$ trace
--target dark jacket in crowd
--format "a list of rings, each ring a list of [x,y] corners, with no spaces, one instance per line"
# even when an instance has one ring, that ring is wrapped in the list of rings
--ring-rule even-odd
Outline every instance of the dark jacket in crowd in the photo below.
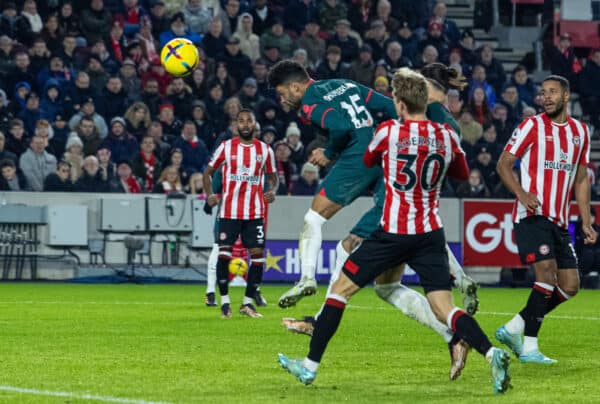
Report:
[[[202,172],[205,168],[208,162],[209,157],[207,148],[203,141],[199,139],[195,145],[192,144],[180,136],[175,141],[173,144],[173,148],[178,148],[182,150],[183,156],[183,160],[182,164],[186,170],[191,170],[194,172]]]
[[[109,182],[103,179],[100,171],[97,172],[95,176],[92,176],[84,170],[82,175],[75,183],[73,187],[75,192],[89,192],[102,193],[109,192]]]
[[[43,192],[73,192],[73,183],[68,178],[66,181],[62,181],[59,176],[55,173],[51,173],[45,178],[43,188]]]

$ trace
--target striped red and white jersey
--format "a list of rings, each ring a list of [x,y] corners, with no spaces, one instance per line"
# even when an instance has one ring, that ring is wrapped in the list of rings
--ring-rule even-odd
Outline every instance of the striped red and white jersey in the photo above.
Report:
[[[568,117],[566,123],[562,124],[554,123],[544,112],[525,120],[516,128],[506,145],[504,150],[520,158],[521,184],[525,191],[536,195],[541,204],[535,212],[528,212],[525,206],[516,200],[513,209],[513,220],[516,224],[523,218],[534,215],[542,215],[563,228],[568,227],[568,215],[573,186],[579,164],[588,166],[590,155],[590,140],[587,126],[575,119]]]
[[[222,165],[223,175],[222,196],[219,215],[220,218],[231,219],[249,220],[263,218],[265,211],[265,206],[263,190],[264,174],[271,174],[276,172],[275,159],[273,151],[267,144],[255,138],[252,144],[241,144],[239,136],[221,143],[214,153],[209,165],[216,169]]]
[[[458,136],[449,125],[436,123],[429,121],[406,121],[402,123],[395,120],[390,120],[379,125],[364,157],[364,161],[367,166],[372,166],[381,161],[383,168],[386,191],[381,225],[384,231],[397,234],[413,235],[427,233],[443,227],[439,212],[439,198],[442,182],[447,170],[455,155],[464,154]]]

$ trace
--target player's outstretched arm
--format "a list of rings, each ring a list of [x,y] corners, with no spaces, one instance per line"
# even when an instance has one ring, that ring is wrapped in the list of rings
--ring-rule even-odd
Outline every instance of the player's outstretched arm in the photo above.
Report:
[[[584,244],[595,244],[597,236],[597,234],[592,227],[590,208],[590,196],[591,198],[590,184],[587,172],[587,165],[578,165],[576,176],[574,189],[577,202],[582,220],[582,230],[585,235]]]

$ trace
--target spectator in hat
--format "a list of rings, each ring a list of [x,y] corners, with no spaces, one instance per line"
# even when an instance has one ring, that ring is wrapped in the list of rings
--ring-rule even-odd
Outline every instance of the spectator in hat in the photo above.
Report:
[[[304,29],[305,25],[310,21],[318,17],[318,9],[316,0],[291,0],[285,7],[284,15],[283,19],[286,30],[294,31],[296,35],[300,35]]]
[[[491,189],[493,189],[499,181],[496,171],[496,166],[498,162],[493,159],[490,149],[489,151],[485,145],[481,146],[481,145],[474,148],[475,154],[475,159],[469,162],[469,166],[474,169],[478,169],[481,173],[484,179],[486,185]]]
[[[99,114],[95,110],[95,103],[93,98],[89,98],[84,101],[81,107],[79,112],[74,115],[69,121],[69,127],[73,131],[81,119],[81,118],[85,116],[91,118],[97,128],[101,138],[105,139],[108,134],[108,128],[105,119]]]
[[[281,20],[277,19],[271,29],[261,35],[260,40],[261,48],[263,52],[268,48],[274,46],[278,47],[281,57],[285,59],[290,58],[293,52],[296,48],[296,45],[289,35],[284,30],[283,24]]]
[[[0,191],[29,191],[30,189],[29,185],[25,176],[21,171],[17,170],[17,167],[15,163],[12,159],[2,159],[0,162]]]
[[[197,137],[196,127],[194,122],[188,120],[184,122],[181,134],[173,143],[173,147],[181,150],[183,155],[183,160],[182,164],[185,170],[191,172],[202,172],[208,162],[209,153],[204,142]]]
[[[261,140],[268,145],[273,145],[278,135],[275,127],[271,125],[268,125],[261,128]]]
[[[372,49],[368,44],[364,44],[359,50],[359,57],[350,64],[348,76],[350,79],[358,82],[366,86],[370,86],[374,79],[375,64],[372,58]]]
[[[341,61],[342,53],[341,49],[336,45],[329,45],[327,49],[325,57],[317,67],[316,74],[317,79],[322,80],[347,77],[349,73],[348,69],[348,65]]]
[[[373,19],[370,24],[370,28],[365,34],[365,43],[371,47],[372,51],[372,59],[377,61],[383,58],[385,54],[385,47],[390,37],[386,29],[385,25],[383,21],[379,19]]]
[[[61,89],[57,81],[53,79],[49,79],[45,84],[40,106],[42,113],[42,118],[53,122],[56,116],[65,114],[64,113],[62,95]]]
[[[240,45],[240,38],[233,36],[229,38],[224,51],[217,59],[226,63],[227,69],[237,84],[239,85],[243,82],[245,78],[251,76],[251,62],[250,58],[241,52]]]
[[[249,109],[253,111],[257,108],[258,104],[264,99],[258,92],[258,86],[256,80],[252,77],[248,77],[243,83],[241,90],[239,94],[239,99],[243,108]]]
[[[428,25],[426,38],[419,42],[418,48],[418,52],[422,54],[425,48],[430,45],[435,47],[438,52],[438,56],[439,60],[446,61],[449,51],[449,47],[450,43],[444,35],[443,32],[443,26],[441,22],[436,18],[432,18]]]
[[[470,172],[468,181],[460,184],[456,190],[456,196],[460,198],[487,198],[491,197],[491,193],[483,177],[481,172],[477,169],[471,169]]]
[[[102,176],[98,159],[94,155],[89,155],[84,160],[82,174],[74,184],[73,188],[75,192],[100,193],[108,192],[109,184]]]
[[[99,95],[97,104],[98,106],[98,112],[107,120],[112,120],[113,117],[122,115],[126,109],[129,102],[128,95],[123,88],[121,79],[117,76],[111,76],[108,80],[105,87],[100,95]]]
[[[150,17],[152,29],[152,34],[154,38],[158,38],[162,32],[168,31],[170,23],[166,13],[165,3],[161,0],[150,0]]]
[[[26,101],[28,95],[31,91],[31,86],[26,82],[20,82],[15,85],[12,100],[8,105],[8,109],[10,113],[14,116],[18,115],[21,111],[25,109]]]
[[[321,4],[319,10],[320,25],[324,31],[332,32],[335,28],[337,21],[347,18],[347,8],[345,2],[341,0],[324,0]]]
[[[341,61],[345,63],[350,63],[358,57],[358,41],[354,37],[350,36],[350,22],[345,19],[341,19],[336,22],[335,29],[335,34],[328,39],[327,44],[328,46],[335,45],[341,49]]]
[[[121,117],[114,117],[111,121],[111,128],[110,133],[102,143],[101,148],[106,148],[110,150],[113,161],[117,161],[126,160],[130,161],[139,150],[139,144],[135,137],[127,132],[125,120]]]
[[[496,130],[493,124],[487,122],[483,127],[483,136],[476,142],[475,149],[485,147],[491,155],[493,161],[498,161],[499,157],[502,152],[504,145],[498,142]]]
[[[309,162],[307,162],[302,165],[300,175],[297,180],[293,182],[291,191],[291,195],[300,196],[314,196],[317,192],[319,184],[319,168]]]
[[[270,29],[275,22],[276,16],[272,9],[267,5],[267,0],[255,0],[254,5],[251,10],[250,13],[253,18],[253,32],[259,37]]]
[[[237,28],[232,37],[239,39],[239,47],[242,53],[250,58],[251,62],[255,62],[260,56],[260,40],[258,35],[253,32],[253,16],[249,13],[242,13],[238,18]]]
[[[100,93],[103,89],[108,81],[109,75],[106,71],[99,57],[93,54],[88,58],[87,68],[84,71],[88,74],[90,82],[90,86],[95,93]]]
[[[53,132],[53,136],[50,140],[50,148],[54,151],[58,153],[57,156],[64,152],[66,141],[70,132],[66,118],[62,113],[58,113],[54,118],[51,123],[49,130]]]
[[[43,192],[73,192],[73,183],[70,177],[71,166],[69,162],[62,160],[57,163],[55,172],[48,174],[45,178],[43,184]]]
[[[379,92],[379,93],[387,96],[391,96],[390,90],[389,87],[389,81],[386,76],[379,76],[377,77],[376,77],[373,83],[373,87],[375,91]]]
[[[482,65],[485,69],[487,81],[493,86],[496,94],[500,94],[506,81],[506,74],[501,62],[496,58],[495,58],[493,49],[490,45],[486,44],[481,47],[481,48],[477,62]]]
[[[580,85],[580,92],[583,112],[590,116],[590,121],[596,130],[600,130],[600,48],[597,48],[592,51],[590,59],[587,62],[580,76],[580,81],[583,85]]]
[[[0,16],[0,32],[5,35],[11,38],[16,38],[18,34],[19,28],[17,21],[19,17],[17,13],[17,8],[14,2],[7,1],[3,3],[2,8],[2,13]]]
[[[575,54],[574,48],[572,47],[571,36],[569,33],[562,33],[559,38],[558,45],[553,47],[550,51],[550,69],[552,74],[560,75],[568,79],[571,85],[572,92],[576,88],[578,75],[582,71],[582,67],[581,63]]]
[[[133,171],[132,166],[130,161],[126,160],[122,160],[117,162],[117,172],[116,178],[113,179],[109,185],[111,192],[120,193],[130,193],[135,194],[142,193],[142,188],[137,178],[133,175]]]
[[[137,178],[141,179],[142,187],[143,192],[152,192],[160,175],[162,168],[162,164],[158,157],[154,153],[156,146],[155,142],[152,136],[146,134],[141,141],[140,151],[133,156],[132,163],[132,167],[133,173]]]
[[[127,132],[131,134],[139,141],[141,141],[143,137],[147,132],[151,123],[151,117],[149,109],[143,102],[136,101],[127,110],[124,115],[124,120],[125,118]]]
[[[263,56],[263,60],[267,63],[267,67],[269,68],[277,63],[282,60],[280,53],[280,49],[278,45],[272,44],[267,44],[264,49]]]
[[[40,108],[39,96],[34,92],[31,92],[27,95],[25,107],[17,116],[19,118],[24,122],[26,132],[33,133],[35,129],[37,122],[41,119],[42,115],[42,111]]]
[[[83,147],[83,143],[81,139],[77,136],[76,132],[71,132],[71,133],[67,140],[65,148],[65,152],[63,156],[63,160],[69,163],[70,167],[70,179],[74,184],[82,174],[82,170],[84,159]]]
[[[301,132],[296,122],[292,121],[288,126],[286,131],[285,140],[286,144],[289,146],[291,151],[290,160],[297,167],[301,167],[306,158],[304,151],[304,146],[301,140]]]
[[[162,32],[159,37],[160,46],[161,48],[167,43],[171,40],[178,37],[187,39],[196,44],[200,44],[202,41],[202,35],[198,33],[192,31],[188,31],[186,28],[185,18],[183,12],[177,12],[171,17],[170,22],[169,30]]]
[[[159,110],[159,121],[162,127],[163,134],[165,139],[170,143],[177,137],[181,130],[182,125],[182,121],[176,118],[174,114],[174,108],[172,104],[165,102],[160,105]]]
[[[176,77],[167,88],[167,102],[174,106],[175,117],[180,120],[183,120],[190,116],[191,110],[191,105],[193,98],[192,90],[190,86],[186,84],[183,78]]]
[[[108,36],[111,25],[112,18],[110,13],[104,6],[103,0],[91,0],[88,8],[84,9],[81,13],[81,30],[88,43],[92,43],[100,39],[103,39]]]
[[[201,0],[187,0],[187,4],[182,11],[186,24],[187,29],[192,32],[196,32],[204,34],[208,31],[208,27],[213,16],[211,12],[208,8],[204,7]]]
[[[460,32],[455,22],[447,18],[447,9],[446,5],[444,1],[438,1],[435,5],[433,9],[433,18],[437,19],[442,26],[442,34],[449,40],[451,44],[457,44],[460,39]]]
[[[301,35],[297,41],[298,47],[306,50],[310,68],[315,68],[318,63],[324,57],[326,48],[325,46],[325,42],[319,35],[319,23],[318,18],[314,17],[308,20]]]
[[[30,148],[20,156],[19,163],[19,168],[24,174],[32,190],[38,192],[44,190],[44,181],[47,176],[55,171],[57,162],[56,157],[45,151],[46,144],[44,138],[37,136],[32,136],[30,143]]]
[[[223,33],[225,37],[230,38],[237,28],[238,18],[239,13],[240,9],[240,0],[225,0],[224,6],[221,10],[217,15],[221,20],[223,27]]]
[[[23,121],[19,119],[12,119],[9,124],[9,128],[8,132],[6,136],[6,144],[5,146],[6,150],[16,155],[18,158],[27,151],[28,147],[28,143],[26,141],[25,131]]]
[[[203,48],[207,56],[213,59],[224,52],[227,42],[227,38],[223,32],[223,28],[221,19],[219,17],[215,17],[211,20],[208,31],[204,37],[202,42]]]

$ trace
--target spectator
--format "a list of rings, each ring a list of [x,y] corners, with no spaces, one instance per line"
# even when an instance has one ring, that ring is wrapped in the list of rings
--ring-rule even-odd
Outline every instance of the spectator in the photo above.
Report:
[[[74,115],[69,121],[69,128],[74,131],[80,121],[83,117],[87,117],[93,120],[94,124],[96,127],[101,138],[105,138],[108,134],[108,128],[104,119],[104,118],[95,111],[95,106],[93,98],[89,98],[83,101],[79,112]]]
[[[290,160],[296,167],[301,167],[305,160],[304,146],[301,140],[301,133],[296,122],[291,122],[287,128],[286,132],[285,141],[289,147],[291,151]]]
[[[284,17],[285,27],[288,30],[294,31],[296,36],[301,34],[306,24],[310,21],[318,17],[318,8],[315,0],[291,0],[285,7]]]
[[[399,42],[395,40],[388,41],[386,48],[386,54],[383,60],[389,77],[393,76],[396,71],[402,67],[411,67],[412,65],[411,61],[404,57],[402,53],[403,52],[402,47]]]
[[[511,80],[511,84],[514,84],[516,87],[519,95],[519,99],[528,105],[534,105],[534,99],[537,93],[537,89],[535,85],[532,80],[528,76],[527,69],[522,65],[517,65],[513,70]]]
[[[224,35],[223,30],[222,22],[219,17],[214,17],[211,22],[209,26],[209,30],[204,37],[202,42],[204,50],[207,56],[213,59],[224,52],[227,41],[227,37]]]
[[[465,29],[461,35],[461,38],[458,46],[461,52],[462,59],[467,66],[472,66],[476,64],[477,60],[477,56],[475,52],[475,42],[474,35],[470,29]]]
[[[30,189],[26,179],[22,172],[18,171],[15,162],[11,159],[4,159],[0,161],[0,191],[29,191]]]
[[[17,156],[18,158],[27,151],[28,148],[25,137],[25,131],[23,121],[19,119],[14,119],[10,122],[6,142],[6,150],[11,152]]]
[[[433,9],[433,16],[442,26],[442,32],[444,36],[448,39],[451,44],[457,44],[460,39],[460,32],[455,22],[447,18],[447,9],[446,5],[444,1],[438,1],[435,5]]]
[[[462,140],[473,146],[482,137],[483,133],[483,129],[481,124],[474,120],[473,116],[469,109],[464,108],[461,114],[459,122]]]
[[[17,116],[24,122],[26,133],[32,133],[35,131],[36,123],[40,120],[42,116],[42,112],[39,106],[39,97],[35,92],[31,92],[27,95],[25,107]]]
[[[190,178],[194,173],[193,171],[188,171],[183,165],[183,154],[181,150],[177,148],[172,148],[171,152],[169,164],[177,168],[180,177],[183,185],[186,186],[188,185]]]
[[[103,181],[109,181],[109,190],[110,188],[110,183],[116,176],[116,164],[112,161],[111,157],[111,153],[109,149],[105,148],[100,148],[97,153],[97,157],[99,162],[99,168]]]
[[[70,179],[72,183],[76,182],[82,174],[82,169],[84,160],[83,147],[83,141],[79,138],[75,132],[72,132],[67,141],[65,146],[66,152],[64,153],[63,160],[69,163],[70,167]]]
[[[225,0],[225,5],[224,10],[222,10],[218,13],[218,17],[222,20],[223,32],[226,38],[230,38],[237,28],[238,18],[240,7],[240,0]]]
[[[228,122],[225,122],[223,109],[225,101],[223,86],[217,81],[212,81],[209,85],[209,94],[205,102],[208,116],[210,116],[212,120],[215,131],[220,131],[224,129],[228,124]]]
[[[460,70],[463,76],[471,76],[471,66],[465,64],[462,59],[461,50],[458,48],[451,48],[448,57],[448,65],[456,68]]]
[[[488,123],[483,126],[483,134],[482,138],[478,140],[475,147],[481,149],[483,146],[489,152],[491,156],[493,161],[498,161],[499,157],[503,150],[503,146],[497,142],[497,135],[496,130],[494,124]]]
[[[510,191],[507,188],[501,180],[496,186],[492,194],[493,198],[506,199],[516,199],[516,195]],[[512,173],[514,180],[520,183],[520,177],[519,173],[516,169],[512,169]]]
[[[328,39],[327,44],[329,46],[334,45],[339,47],[341,50],[341,59],[343,63],[349,63],[356,59],[359,47],[358,42],[354,37],[350,36],[350,22],[345,19],[341,19],[336,22],[335,29],[335,34]]]
[[[280,140],[283,138],[285,129],[286,129],[282,121],[279,116],[281,112],[279,104],[274,101],[270,99],[267,99],[258,105],[257,112],[257,119],[263,129],[268,126],[274,126],[276,135],[276,140]]]
[[[468,164],[472,169],[476,169],[480,172],[485,184],[489,187],[493,189],[499,181],[496,171],[496,167],[497,163],[492,157],[490,150],[487,149],[485,145],[475,148],[475,152],[476,158]]]
[[[122,84],[123,90],[127,95],[127,102],[130,102],[132,100],[138,100],[141,96],[141,81],[137,74],[136,67],[135,63],[130,59],[126,59],[119,70],[119,77]]]
[[[117,177],[111,182],[110,186],[111,192],[124,193],[142,193],[141,187],[137,179],[132,174],[132,167],[130,162],[126,160],[123,160],[117,163]]]
[[[269,8],[267,4],[267,0],[255,0],[253,9],[250,12],[253,18],[253,32],[259,37],[270,29],[275,22],[276,17],[273,11]]]
[[[165,4],[162,0],[152,0],[150,8],[150,17],[152,28],[152,33],[154,38],[159,38],[160,34],[168,30],[169,28],[169,20],[166,15]]]
[[[224,113],[224,120],[223,122],[225,126],[221,129],[215,141],[215,145],[218,145],[224,141],[232,138],[237,132],[237,116],[242,108],[242,105],[237,97],[231,97],[225,101],[223,109]]]
[[[82,35],[79,15],[75,15],[73,12],[73,4],[68,0],[63,2],[59,12],[58,21],[58,31],[62,33],[70,33],[76,36]]]
[[[165,137],[171,143],[173,139],[177,137],[181,130],[182,126],[182,121],[175,118],[174,113],[174,108],[172,104],[168,103],[164,103],[160,105],[159,120],[162,126],[162,130]]]
[[[433,18],[428,24],[427,37],[419,42],[418,48],[418,52],[422,54],[427,46],[434,46],[438,53],[438,59],[443,61],[447,60],[447,58],[449,51],[449,43],[443,34],[442,30],[443,26],[437,19]]]
[[[580,82],[582,83],[580,86],[581,104],[584,113],[590,116],[590,122],[594,127],[596,131],[600,130],[600,48],[597,48],[592,51],[591,57],[587,62],[580,76]]]
[[[12,70],[14,66],[14,62],[12,58],[13,40],[6,35],[0,35],[0,74],[5,75]],[[0,15],[0,25],[2,22],[2,15]]]
[[[258,86],[256,81],[257,80],[249,76],[244,82],[241,90],[239,95],[239,99],[241,104],[243,108],[249,109],[255,111],[258,105],[263,99],[258,92]]]
[[[20,18],[17,19],[18,32],[17,37],[21,42],[28,46],[31,46],[36,35],[40,33],[43,27],[41,16],[38,14],[37,7],[35,0],[25,0],[23,4],[23,9]]]
[[[66,143],[70,130],[65,119],[62,114],[58,114],[55,118],[48,130],[53,132],[53,136],[50,140],[50,148],[59,155],[63,153],[65,148]]]
[[[299,48],[294,51],[293,55],[292,60],[296,62],[306,69],[309,74],[309,76],[313,77],[314,75],[314,70],[310,67],[306,50],[301,48]]]
[[[24,174],[32,190],[39,192],[44,190],[44,181],[47,176],[55,171],[57,162],[55,157],[45,151],[45,140],[39,136],[34,136],[31,140],[29,149],[21,155],[19,162],[19,167]]]
[[[59,18],[56,14],[52,14],[45,20],[44,27],[41,32],[40,37],[44,42],[51,53],[56,53],[59,51],[61,44],[61,33],[65,32],[59,25]]]
[[[149,129],[151,121],[150,112],[147,106],[141,102],[134,102],[127,110],[124,115],[126,126],[126,131],[132,134],[139,142]]]
[[[383,95],[390,96],[389,84],[389,80],[384,76],[378,76],[374,81],[373,89]]]
[[[160,161],[163,162],[168,160],[171,147],[169,143],[165,142],[163,139],[162,125],[158,121],[153,121],[150,126],[148,133],[154,140],[155,144],[155,153]]]
[[[370,21],[378,16],[374,15],[375,9],[373,0],[352,0],[346,3],[350,6],[347,15],[347,17],[353,30],[357,33],[359,37],[364,37],[370,26]]]
[[[40,103],[40,109],[42,112],[42,118],[50,121],[54,121],[57,115],[64,115],[62,95],[62,92],[57,81],[53,79],[51,79],[46,82],[43,93],[42,99]]]
[[[106,121],[111,121],[114,117],[122,115],[126,109],[128,104],[128,95],[123,88],[121,79],[117,76],[113,76],[109,78],[103,91],[99,97],[98,102],[99,107],[98,111]]]
[[[206,199],[206,196],[203,189],[203,173],[194,173],[189,183],[189,193],[193,195],[197,195],[198,200],[199,199]]]
[[[91,0],[88,8],[82,11],[80,20],[81,22],[81,30],[88,43],[93,43],[108,36],[111,25],[111,20],[112,18],[110,12],[104,8],[104,4],[103,0]]]
[[[90,55],[95,55],[100,61],[102,65],[106,70],[109,74],[113,74],[119,69],[120,63],[115,59],[113,54],[109,52],[105,43],[103,40],[99,40],[91,44]]]
[[[483,65],[477,64],[473,67],[472,74],[472,79],[470,85],[471,93],[477,87],[483,88],[487,101],[492,109],[496,102],[495,88],[491,85],[487,83],[486,70]],[[471,96],[471,94],[468,95]]]
[[[140,152],[133,157],[132,166],[133,172],[135,176],[141,179],[143,192],[152,192],[156,184],[162,168],[161,162],[154,153],[156,146],[153,136],[147,135],[143,137],[141,144]]]
[[[263,59],[258,59],[253,65],[253,76],[256,80],[258,88],[258,92],[262,97],[267,98],[275,98],[273,89],[270,88],[267,78],[268,70],[266,61]]]
[[[275,127],[271,125],[263,126],[261,124],[261,140],[268,145],[272,146],[274,144],[277,137],[278,136],[277,131]]]
[[[202,172],[208,162],[208,151],[203,141],[199,139],[198,140],[195,123],[191,121],[185,121],[182,131],[181,136],[174,141],[173,147],[181,150],[183,155],[183,160],[182,164],[185,170],[191,172]]]
[[[4,2],[2,8],[2,14],[0,17],[0,27],[2,31],[2,34],[6,35],[14,39],[17,35],[19,30],[17,23],[18,18],[16,4],[12,2]]]
[[[492,110],[493,119],[493,123],[495,127],[497,135],[497,140],[500,145],[505,145],[510,138],[514,129],[514,126],[512,126],[507,122],[508,116],[508,111],[505,105],[501,103],[497,103]]]
[[[140,102],[144,103],[148,108],[150,112],[151,117],[158,117],[160,105],[162,101],[161,97],[158,91],[159,87],[157,80],[152,77],[145,82],[143,91],[141,95]],[[197,69],[196,71],[202,71]]]
[[[80,111],[80,109],[83,103],[91,99],[95,96],[95,92],[90,86],[90,79],[88,74],[84,71],[80,71],[77,75],[74,86],[67,90],[64,101],[65,101],[65,112],[68,117]]]
[[[416,35],[412,32],[410,25],[408,21],[403,21],[400,25],[398,30],[396,39],[398,40],[402,47],[404,56],[408,59],[414,63],[417,59],[418,49],[418,39]]]
[[[343,78],[349,75],[348,66],[341,61],[341,49],[336,45],[329,45],[327,49],[326,56],[317,67],[316,72],[316,78],[320,80],[324,80],[338,78]]]
[[[73,188],[75,192],[100,193],[108,192],[109,185],[107,180],[103,179],[98,160],[95,156],[90,155],[84,159],[83,168],[83,172],[80,178],[74,184]]]
[[[14,64],[12,68],[8,73],[5,80],[7,88],[16,88],[17,83],[24,82],[35,88],[37,82],[30,65],[30,57],[25,51],[17,51],[14,55]]]
[[[470,172],[468,181],[463,183],[459,185],[456,191],[456,196],[460,198],[487,198],[491,197],[491,193],[484,180],[481,173],[478,169],[472,169]]]
[[[338,0],[324,0],[320,6],[319,12],[320,24],[323,30],[330,32],[334,31],[335,26],[338,20],[347,19],[347,9],[346,5],[344,1]]]
[[[199,139],[203,141],[207,147],[208,150],[212,150],[212,147],[215,140],[215,134],[209,119],[206,114],[206,108],[205,103],[199,100],[195,100],[192,104],[192,111],[191,118],[196,126],[197,135]]]
[[[17,157],[17,155],[7,150],[5,150],[6,139],[4,133],[0,131],[0,161],[7,160],[12,160],[15,164],[18,162]]]
[[[29,52],[30,54],[30,64],[33,75],[37,77],[42,69],[48,66],[50,58],[50,53],[43,38],[39,37],[34,40],[33,45]],[[39,86],[42,88],[44,83]]]
[[[375,64],[372,58],[372,49],[368,44],[364,44],[360,49],[358,59],[352,62],[349,68],[348,78],[358,82],[366,86],[370,86],[374,79],[375,68]]]
[[[280,56],[285,59],[291,57],[293,52],[296,48],[294,42],[288,34],[284,30],[281,20],[277,19],[271,29],[262,34],[260,38],[261,50],[264,52],[269,48],[275,47],[279,48]]]
[[[494,52],[491,46],[486,44],[482,46],[479,57],[478,63],[482,65],[485,69],[487,81],[493,86],[496,94],[500,93],[506,81],[506,74],[501,62],[494,57]]]
[[[253,16],[249,13],[244,13],[239,16],[236,30],[232,37],[239,39],[240,42],[239,47],[242,53],[250,58],[252,63],[256,61],[260,56],[260,40],[258,35],[253,32]]]
[[[370,45],[372,49],[372,58],[377,61],[385,57],[385,49],[388,42],[389,38],[385,25],[383,21],[379,19],[376,19],[370,22],[370,29],[365,35],[365,39],[366,44]]]
[[[19,115],[25,108],[26,103],[26,99],[31,91],[31,86],[26,82],[20,82],[15,85],[13,99],[8,106],[9,113],[14,116]]]
[[[309,63],[309,67],[314,69],[318,63],[325,55],[325,42],[319,35],[319,25],[318,18],[314,17],[307,22],[301,35],[297,42],[299,47],[306,50]]]
[[[133,135],[129,134],[126,130],[126,124],[124,119],[120,117],[115,117],[111,120],[110,133],[102,143],[101,148],[106,148],[110,150],[113,161],[120,161],[125,160],[130,161],[139,149],[139,144]]]
[[[194,32],[205,34],[207,32],[210,22],[213,17],[212,12],[202,5],[202,0],[188,0],[186,5],[182,12],[186,22],[187,30]]]
[[[387,32],[395,32],[399,29],[400,25],[399,21],[394,17],[391,14],[392,9],[391,4],[388,0],[378,0],[376,10],[376,18],[380,19],[385,25]]]
[[[319,184],[319,171],[318,167],[314,165],[307,161],[302,167],[301,174],[297,181],[293,182],[291,193],[293,195],[297,195],[314,196],[317,192]]]
[[[245,78],[251,76],[251,62],[250,58],[242,53],[240,49],[240,39],[234,36],[230,37],[225,47],[225,51],[219,58],[219,60],[225,62],[227,68],[237,85],[241,84]]]
[[[291,150],[287,144],[283,141],[278,141],[273,146],[275,154],[276,169],[279,179],[279,187],[276,193],[278,195],[289,195],[291,190],[293,180],[295,180],[296,175],[296,169],[294,165],[290,160]]]
[[[59,56],[65,67],[70,70],[79,69],[81,66],[81,56],[76,55],[76,49],[77,45],[75,36],[71,33],[67,33],[63,38],[62,44],[62,48],[58,52],[57,56]]]
[[[140,26],[140,31],[135,38],[139,41],[141,46],[143,50],[143,55],[146,61],[151,61],[159,57],[159,52],[160,50],[152,34],[152,24],[150,16],[145,16],[141,19]]]
[[[571,84],[572,89],[577,85],[577,78],[582,69],[581,63],[577,57],[571,43],[571,37],[569,33],[562,33],[559,38],[559,42],[557,46],[553,47],[550,52],[550,69],[553,75],[554,74],[560,75],[568,79]]]
[[[523,109],[528,106],[522,102],[519,98],[519,94],[515,85],[508,82],[504,87],[502,94],[501,100],[499,102],[506,106],[508,112],[507,121],[508,125],[513,128],[517,126],[521,122],[523,118]]]
[[[491,123],[493,118],[492,116],[490,107],[486,98],[486,94],[484,90],[481,86],[477,86],[472,89],[471,95],[469,101],[468,108],[475,120],[480,124],[484,126]]]
[[[280,54],[280,49],[278,45],[273,44],[269,44],[265,46],[263,53],[263,59],[267,64],[268,67],[271,67],[277,63],[282,60]]]
[[[165,168],[160,175],[157,182],[153,189],[153,193],[169,194],[170,193],[183,193],[183,185],[179,173],[178,169],[175,165],[170,165]]]
[[[189,40],[195,44],[200,44],[202,41],[202,35],[191,31],[186,30],[185,19],[183,12],[177,12],[171,17],[170,22],[170,29],[161,33],[159,37],[160,46],[161,48],[167,43],[171,40],[175,38],[184,38]]]
[[[90,155],[95,155],[102,142],[100,135],[96,126],[93,121],[90,117],[82,117],[75,129],[77,135],[82,142],[83,146],[83,153],[85,156]]]

